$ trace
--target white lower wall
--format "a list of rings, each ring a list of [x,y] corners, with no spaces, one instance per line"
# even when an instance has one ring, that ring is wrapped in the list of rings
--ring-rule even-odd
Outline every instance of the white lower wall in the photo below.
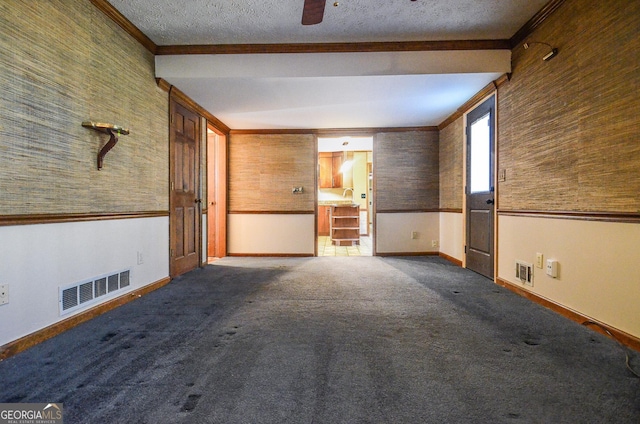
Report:
[[[457,213],[441,212],[439,217],[440,221],[439,229],[440,233],[439,237],[440,241],[440,252],[458,260],[463,261],[464,257],[465,232],[464,229],[464,215],[461,213]]]
[[[315,251],[315,214],[229,214],[227,224],[228,254],[306,254],[313,255]]]
[[[438,252],[439,247],[432,247],[432,240],[439,240],[440,234],[439,225],[439,212],[430,213],[417,212],[419,213],[378,213],[376,216],[376,252],[380,254],[389,253],[405,253]],[[413,231],[418,231],[418,237],[412,240],[411,235]]]
[[[131,269],[131,284],[128,289],[103,296],[107,300],[168,277],[169,272],[168,253],[169,217],[125,219],[83,222],[11,226],[0,227],[0,284],[9,284],[9,304],[0,305],[0,346],[96,305],[95,303],[63,316],[59,315],[59,287],[123,269]],[[138,265],[138,251],[142,254],[142,264]]]
[[[623,331],[636,337],[640,337],[640,275],[638,268],[640,261],[640,224],[506,216],[498,216],[498,277],[511,282],[569,309]],[[514,277],[514,260],[522,260],[535,265],[533,287],[524,286]],[[543,253],[545,264],[547,259],[556,259],[559,263],[559,275],[556,279],[547,276],[544,269],[535,268],[537,252]]]

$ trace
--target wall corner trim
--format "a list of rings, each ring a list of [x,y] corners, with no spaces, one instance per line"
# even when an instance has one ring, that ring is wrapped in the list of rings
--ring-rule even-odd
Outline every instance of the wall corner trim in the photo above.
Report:
[[[447,260],[457,266],[462,267],[463,265],[463,261],[456,258],[441,252],[439,252],[438,256],[446,260]]]
[[[166,277],[157,281],[101,304],[44,328],[1,346],[0,347],[0,361],[4,360],[68,330],[87,321],[125,304],[164,286],[171,281],[171,277]]]

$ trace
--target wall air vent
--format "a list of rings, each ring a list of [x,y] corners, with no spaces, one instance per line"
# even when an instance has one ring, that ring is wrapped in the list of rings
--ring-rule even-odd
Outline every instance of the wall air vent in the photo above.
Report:
[[[59,307],[60,315],[64,315],[80,308],[97,302],[101,300],[105,300],[123,292],[131,285],[130,270],[123,270],[116,272],[99,276],[94,278],[82,281],[68,286],[60,287],[59,292]]]
[[[515,261],[515,277],[521,281],[525,285],[533,286],[533,268],[532,264],[519,261]]]

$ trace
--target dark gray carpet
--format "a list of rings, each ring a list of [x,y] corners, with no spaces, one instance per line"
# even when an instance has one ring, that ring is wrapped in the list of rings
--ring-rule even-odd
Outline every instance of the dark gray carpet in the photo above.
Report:
[[[175,280],[167,286],[0,363],[0,402],[64,402],[66,423],[598,423],[640,423],[640,381],[624,367],[624,351],[617,343],[493,284],[489,280],[437,258],[336,258],[226,258]]]

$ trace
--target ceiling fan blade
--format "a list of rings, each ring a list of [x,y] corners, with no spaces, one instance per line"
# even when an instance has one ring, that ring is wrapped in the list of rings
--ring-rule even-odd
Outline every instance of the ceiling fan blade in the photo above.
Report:
[[[304,0],[304,5],[303,9],[302,22],[303,25],[313,25],[322,22],[326,3],[326,0]]]

